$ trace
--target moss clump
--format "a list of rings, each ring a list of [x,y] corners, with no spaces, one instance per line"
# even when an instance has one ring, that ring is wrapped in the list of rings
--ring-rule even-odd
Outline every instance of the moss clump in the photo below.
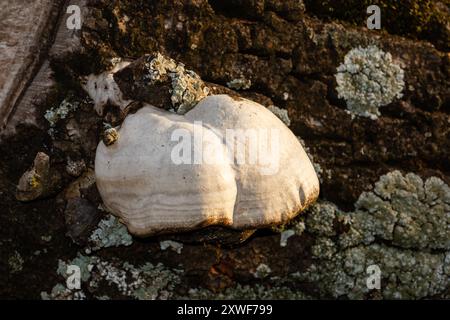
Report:
[[[368,6],[373,5],[377,5],[381,8],[382,28],[393,34],[406,35],[430,40],[439,48],[443,50],[448,50],[450,41],[450,29],[448,25],[450,8],[450,0],[439,1],[431,0],[321,0],[305,0],[307,11],[311,12],[322,18],[328,17],[347,21],[360,26],[365,26],[368,15],[366,12]]]

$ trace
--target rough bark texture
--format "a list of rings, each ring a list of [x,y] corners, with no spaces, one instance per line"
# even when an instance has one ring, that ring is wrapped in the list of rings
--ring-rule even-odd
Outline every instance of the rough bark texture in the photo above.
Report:
[[[51,292],[56,282],[64,283],[63,277],[56,272],[59,260],[72,261],[88,240],[77,237],[96,227],[99,218],[85,215],[103,215],[96,209],[101,202],[91,178],[96,145],[103,130],[103,122],[115,123],[117,116],[113,109],[100,118],[81,87],[82,78],[92,73],[100,73],[111,67],[110,58],[138,59],[146,54],[158,51],[195,71],[216,92],[228,92],[248,98],[267,106],[275,105],[288,112],[291,130],[303,140],[319,171],[321,179],[321,202],[292,226],[259,231],[243,244],[235,247],[185,243],[180,254],[160,249],[160,241],[174,238],[136,240],[130,246],[104,249],[96,252],[96,258],[118,266],[125,261],[138,265],[163,263],[167,270],[140,271],[143,275],[154,274],[167,282],[149,284],[155,291],[151,298],[178,297],[240,297],[255,298],[354,297],[358,298],[449,297],[450,276],[429,281],[440,282],[435,290],[404,292],[399,296],[387,290],[364,292],[360,295],[352,295],[346,290],[324,285],[330,278],[308,276],[312,265],[317,266],[316,272],[329,273],[326,255],[316,253],[320,243],[332,243],[349,229],[339,219],[338,208],[350,212],[355,210],[354,204],[363,192],[371,190],[380,177],[393,171],[412,172],[424,179],[438,176],[445,184],[450,185],[450,57],[448,50],[449,1],[439,1],[426,8],[427,17],[417,17],[412,9],[399,20],[387,18],[382,31],[369,31],[365,26],[365,7],[359,18],[328,10],[336,5],[330,1],[218,0],[129,1],[79,1],[83,14],[83,30],[69,33],[65,25],[65,6],[36,0],[31,2],[43,11],[60,12],[59,24],[52,20],[38,30],[26,31],[33,40],[40,39],[39,47],[11,46],[14,50],[22,50],[24,54],[14,55],[4,49],[19,29],[0,29],[0,122],[8,125],[0,135],[0,195],[2,202],[0,213],[0,296],[4,298],[40,298],[41,292]],[[345,100],[339,98],[335,76],[350,49],[374,45],[391,55],[404,71],[404,96],[380,108],[381,114],[376,120],[352,115],[348,112]],[[62,174],[58,194],[27,203],[15,199],[16,187],[22,174],[29,169],[38,151],[50,155],[50,167]],[[429,255],[442,262],[441,268],[450,270],[449,246],[430,248],[403,246],[391,242],[390,237],[378,237],[374,242],[358,244],[358,248],[367,248],[366,257],[383,249],[395,258],[397,254]],[[324,201],[333,202],[332,233],[308,229],[308,218],[322,209]],[[93,286],[89,282],[82,284],[86,297],[141,298],[138,294],[127,295],[110,285]],[[1,12],[14,20],[36,21],[28,11],[20,11],[21,7],[31,8],[20,1],[0,1]],[[44,116],[48,110],[58,108],[65,99],[71,111],[50,126]],[[226,88],[228,83],[237,79],[251,80],[251,87],[236,92]],[[449,224],[450,200],[442,195],[443,227]],[[280,248],[280,231],[290,229],[298,231]],[[83,160],[86,169],[78,174],[67,168],[69,158],[72,164]],[[87,226],[70,226],[78,214]],[[407,215],[408,208],[393,205],[393,211]],[[357,207],[357,213],[369,216],[374,210]],[[262,264],[270,267],[270,276],[261,276]],[[389,18],[396,11],[387,5],[382,8]],[[50,297],[74,297],[72,292],[58,293]],[[401,29],[396,24],[414,24],[414,28]],[[405,13],[416,1],[405,1]],[[382,280],[389,285],[394,270]],[[8,79],[17,79],[13,89],[9,84]],[[296,229],[306,221],[306,231]],[[43,19],[35,9],[36,19]],[[333,269],[346,267],[341,263]],[[50,50],[46,44],[54,41]],[[304,275],[291,278],[292,274]]]

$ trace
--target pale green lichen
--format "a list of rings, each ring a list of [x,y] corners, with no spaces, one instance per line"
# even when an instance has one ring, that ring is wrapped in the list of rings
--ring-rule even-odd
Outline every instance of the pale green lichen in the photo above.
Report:
[[[262,263],[258,265],[254,273],[253,274],[255,278],[262,279],[266,278],[270,275],[272,271],[271,268],[266,264]]]
[[[150,263],[147,263],[141,267],[137,268],[127,262],[123,263],[113,263],[104,261],[100,261],[96,266],[99,274],[90,282],[89,286],[95,288],[100,281],[107,281],[109,285],[115,286],[122,295],[134,298],[140,300],[155,300],[157,299],[164,300],[168,299],[172,296],[174,287],[179,283],[179,276],[180,270],[172,271],[167,269],[161,264],[154,265]]]
[[[148,72],[144,80],[148,81],[150,83],[157,83],[166,75],[171,78],[172,92],[171,100],[174,111],[179,114],[184,114],[193,108],[195,105],[209,94],[209,89],[195,72],[185,69],[185,66],[181,63],[177,63],[172,59],[164,57],[161,53],[157,53],[155,57],[148,61],[145,65]]]
[[[44,300],[84,300],[87,298],[86,297],[83,291],[79,290],[75,291],[73,291],[69,289],[65,286],[61,284],[56,284],[58,285],[55,285],[50,293],[45,292],[41,292],[41,299]]]
[[[58,265],[56,273],[63,278],[67,279],[69,275],[68,272],[70,266],[77,266],[80,271],[80,282],[85,282],[89,280],[91,276],[91,271],[96,261],[96,257],[91,257],[78,254],[77,257],[70,261],[66,262],[62,260],[58,260]],[[50,293],[45,292],[41,292],[41,299],[46,300],[82,300],[86,299],[85,293],[80,289],[70,289],[65,285],[61,283],[57,283],[53,288]]]
[[[295,231],[296,235],[301,236],[304,232],[306,230],[306,226],[304,222],[305,221],[297,221],[294,225],[293,230]]]
[[[315,244],[312,246],[311,251],[313,255],[313,256],[322,258],[323,259],[331,259],[335,254],[337,250],[335,243],[330,239],[328,238],[321,237],[317,237],[315,240]]]
[[[367,244],[377,238],[392,242],[393,245],[411,249],[450,250],[450,188],[440,178],[432,177],[424,182],[419,176],[409,173],[404,176],[397,170],[382,177],[376,184],[373,192],[367,192],[362,194],[356,204],[357,211],[352,216],[352,227],[343,240],[351,245],[360,240]],[[369,213],[367,218],[361,217],[364,212]],[[357,229],[357,234],[352,230]]]
[[[435,177],[429,178],[425,182],[418,176],[411,173],[403,175],[397,170],[381,177],[376,184],[373,192],[362,193],[356,204],[356,211],[348,213],[341,211],[332,203],[322,202],[315,204],[309,213],[306,222],[306,230],[315,240],[311,250],[313,262],[306,272],[295,274],[296,279],[313,283],[318,286],[321,293],[325,296],[339,297],[344,296],[355,299],[363,299],[370,291],[366,283],[368,278],[367,267],[375,264],[381,269],[382,284],[380,294],[387,299],[423,298],[440,294],[447,290],[450,283],[450,189],[443,181]]]
[[[291,125],[291,121],[288,114],[288,111],[284,109],[282,109],[276,106],[272,105],[266,107],[273,113],[285,124],[289,127]]]
[[[325,202],[319,205],[315,205],[311,208],[306,221],[306,228],[309,233],[317,234],[318,236],[331,237],[335,235],[336,233],[334,229],[334,221],[336,214],[336,208],[334,204]]]
[[[8,263],[10,270],[11,273],[13,274],[22,271],[23,267],[24,261],[22,257],[18,251],[14,251],[13,255],[8,259]]]
[[[244,78],[246,77],[241,76],[240,78],[234,79],[228,82],[227,81],[227,85],[230,89],[239,90],[247,90],[251,88],[252,84],[251,80]]]
[[[163,76],[168,75],[169,72],[176,72],[177,64],[173,59],[167,58],[158,52],[155,57],[146,63],[146,67],[148,72],[145,79],[153,83],[157,82],[161,80]]]
[[[326,173],[326,177],[330,180],[332,175],[331,170],[324,170],[319,163],[315,162],[314,156],[312,154],[309,147],[306,144],[304,140],[297,136],[297,138],[305,151],[311,162],[319,179],[320,183],[324,182],[323,181],[323,177],[324,173]]]
[[[179,284],[180,280],[179,275],[183,270],[174,270],[168,269],[161,264],[154,265],[149,262],[140,267],[136,267],[128,262],[119,261],[114,259],[110,261],[104,260],[96,256],[86,256],[79,254],[76,258],[70,261],[65,262],[60,260],[56,273],[64,278],[68,277],[67,271],[69,266],[77,265],[80,269],[82,285],[87,288],[89,292],[94,292],[104,283],[117,290],[117,294],[127,297],[143,300],[168,299],[172,297],[174,288]],[[41,292],[42,299],[49,299],[56,300],[63,299],[68,300],[81,299],[85,298],[83,291],[78,289],[71,290],[59,282],[53,289],[51,293]]]
[[[336,79],[338,96],[346,101],[348,110],[351,114],[375,119],[380,116],[379,107],[390,104],[396,98],[401,98],[403,89],[405,85],[404,78],[404,72],[400,66],[393,59],[390,53],[386,53],[376,46],[372,45],[367,47],[358,47],[353,49],[345,56],[344,61],[337,69]]]
[[[181,254],[181,252],[183,248],[183,244],[175,241],[170,240],[160,241],[160,247],[162,251],[164,251],[170,248],[171,250],[177,252],[175,253]]]
[[[302,300],[311,299],[310,297],[300,291],[290,289],[289,287],[283,286],[264,286],[260,284],[252,285],[241,285],[239,284],[235,287],[226,289],[224,292],[216,293],[206,289],[190,289],[187,297],[180,297],[183,299],[206,300]]]
[[[376,184],[373,191],[361,194],[354,212],[345,212],[338,209],[336,205],[328,202],[318,202],[308,211],[307,216],[301,216],[287,226],[288,230],[297,230],[313,241],[311,245],[311,264],[302,270],[281,278],[269,277],[270,267],[264,264],[258,265],[253,274],[259,278],[272,284],[254,284],[229,288],[220,293],[215,293],[203,288],[191,289],[186,296],[179,296],[173,291],[180,282],[180,271],[168,269],[161,265],[146,264],[141,267],[135,267],[125,262],[116,260],[106,261],[96,257],[80,256],[65,265],[74,264],[80,266],[83,282],[90,292],[95,292],[105,282],[123,296],[141,299],[187,298],[192,299],[305,299],[310,298],[297,289],[291,289],[291,285],[303,284],[315,286],[319,297],[362,299],[367,298],[370,291],[367,284],[369,266],[376,265],[381,269],[381,288],[377,297],[392,299],[425,298],[444,294],[450,287],[450,241],[448,236],[450,228],[450,188],[441,180],[435,177],[424,180],[414,174],[403,174],[395,171],[382,176]],[[48,296],[77,298],[61,285]],[[60,266],[60,275],[66,270]],[[75,294],[81,296],[82,291]]]
[[[50,126],[51,127],[55,127],[58,121],[64,119],[66,119],[70,114],[78,109],[80,105],[78,102],[74,101],[70,101],[69,99],[66,99],[61,102],[59,106],[47,110],[44,116],[47,121],[49,122]]]
[[[47,242],[51,242],[52,238],[52,236],[50,235],[46,236],[42,235],[44,236],[41,236],[41,240]]]
[[[58,262],[57,274],[67,279],[68,273],[68,266],[78,266],[80,270],[81,281],[84,282],[88,281],[90,277],[90,273],[97,258],[78,254],[77,257],[67,263],[60,259]]]
[[[306,227],[305,224],[304,220],[304,216],[300,216],[284,224],[275,226],[272,226],[271,229],[273,232],[280,233],[280,247],[286,247],[288,244],[288,240],[295,235],[300,236],[304,233]]]
[[[132,236],[128,232],[126,226],[119,222],[119,220],[114,215],[110,215],[99,222],[97,229],[94,230],[89,239],[90,249],[94,250],[98,250],[103,248],[123,246],[130,246],[133,242]]]
[[[280,246],[282,247],[286,247],[289,238],[295,235],[295,231],[290,229],[281,232],[280,237]]]

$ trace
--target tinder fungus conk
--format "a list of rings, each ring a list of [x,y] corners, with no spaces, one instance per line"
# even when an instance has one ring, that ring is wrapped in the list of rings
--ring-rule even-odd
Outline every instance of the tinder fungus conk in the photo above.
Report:
[[[240,229],[253,229],[286,222],[294,217],[317,198],[319,193],[319,182],[311,162],[294,134],[272,113],[263,106],[248,100],[222,95],[208,96],[184,115],[175,114],[146,104],[134,114],[128,115],[118,130],[118,140],[108,146],[101,141],[97,149],[95,168],[97,186],[107,209],[120,218],[132,234],[139,236],[149,236],[163,233],[188,231],[214,225]]]

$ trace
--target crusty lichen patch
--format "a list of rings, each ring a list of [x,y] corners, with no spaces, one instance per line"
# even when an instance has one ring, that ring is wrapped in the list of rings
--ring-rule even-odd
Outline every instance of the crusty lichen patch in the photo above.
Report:
[[[163,252],[164,251],[170,248],[171,250],[176,252],[177,254],[181,254],[182,248],[183,250],[183,245],[182,243],[170,240],[160,241],[160,248]]]
[[[270,275],[272,271],[271,268],[266,264],[262,263],[258,265],[254,273],[253,274],[255,278],[262,279],[266,278]]]
[[[314,283],[323,295],[336,297],[345,296],[355,299],[364,299],[370,290],[366,284],[368,276],[367,266],[377,265],[381,271],[381,295],[387,299],[425,298],[442,293],[448,288],[450,281],[450,188],[440,179],[433,177],[424,181],[418,176],[411,173],[403,175],[397,170],[380,178],[373,191],[363,193],[357,202],[355,211],[348,213],[340,211],[333,203],[320,202],[313,206],[306,220],[306,231],[314,237],[315,242],[312,247],[313,263],[306,272],[296,274],[297,279]]]
[[[342,212],[335,204],[324,201],[316,203],[307,213],[291,223],[288,230],[312,241],[310,248],[311,262],[304,269],[279,277],[272,269],[272,264],[259,263],[251,272],[257,282],[246,285],[239,284],[216,293],[203,288],[192,288],[184,293],[174,290],[181,280],[181,271],[166,268],[161,265],[145,264],[139,268],[118,259],[106,260],[100,257],[80,255],[70,262],[60,261],[58,274],[66,278],[67,265],[78,265],[81,271],[82,290],[71,291],[59,283],[49,294],[43,293],[43,299],[78,299],[86,297],[83,292],[104,296],[104,284],[115,289],[118,297],[129,297],[139,299],[187,298],[192,299],[308,299],[312,293],[305,294],[302,290],[292,289],[291,285],[301,284],[314,287],[313,292],[314,297],[362,299],[372,296],[393,299],[424,298],[445,295],[450,285],[450,189],[440,178],[432,177],[425,180],[412,173],[404,175],[397,170],[380,177],[373,191],[362,193],[353,212]],[[381,288],[374,293],[367,285],[369,266],[377,266],[381,272]],[[287,241],[287,249],[297,238]]]
[[[67,266],[78,266],[81,274],[81,289],[69,289],[63,284],[59,283],[54,287],[50,293],[42,292],[41,297],[48,300],[65,300],[86,299],[83,289],[89,289],[85,292],[96,292],[100,286],[106,285],[115,290],[115,294],[122,297],[127,297],[142,300],[151,300],[160,299],[164,300],[172,297],[174,288],[180,281],[179,274],[183,271],[179,270],[171,270],[166,268],[161,264],[154,265],[150,263],[137,267],[127,262],[116,260],[105,260],[96,256],[86,256],[79,254],[74,260],[65,262],[60,260],[57,272],[62,278],[67,278]]]
[[[234,79],[228,82],[227,83],[227,87],[231,88],[229,89],[240,90],[247,90],[251,88],[252,84],[251,80],[247,79],[243,76],[239,77],[241,78]]]
[[[51,127],[55,127],[58,121],[64,119],[66,119],[70,114],[78,109],[80,105],[80,103],[76,101],[70,101],[69,99],[65,99],[56,107],[54,107],[46,111],[44,115],[45,119],[49,122],[50,126]]]
[[[103,248],[123,246],[130,246],[133,241],[132,236],[128,232],[126,226],[119,222],[117,218],[112,215],[110,215],[99,222],[97,229],[93,231],[89,239],[90,249],[94,250],[98,250]]]
[[[358,47],[351,50],[345,57],[344,61],[337,69],[336,79],[338,96],[346,101],[349,112],[355,115],[376,119],[380,114],[378,108],[389,104],[396,98],[401,98],[403,89],[405,85],[404,80],[404,72],[400,65],[395,63],[390,53],[386,53],[376,46],[371,45],[367,47]]]
[[[13,256],[12,254],[8,260],[8,264],[10,269],[10,271],[12,274],[22,271],[23,267],[24,261],[22,257],[18,251],[14,251]]]
[[[323,183],[325,177],[326,178],[331,181],[332,175],[332,171],[329,169],[324,170],[320,164],[316,162],[314,157],[311,152],[310,148],[306,145],[305,141],[300,137],[297,137],[299,141],[304,149],[313,165],[316,172],[318,176],[320,183]]]
[[[41,292],[41,299],[44,300],[83,300],[87,299],[85,293],[81,290],[72,291],[62,284],[59,283],[53,287],[50,293],[45,292]]]
[[[291,125],[291,121],[288,114],[288,111],[284,109],[282,109],[276,106],[272,105],[266,107],[273,113],[285,124],[289,127]]]
[[[226,289],[224,292],[214,293],[206,289],[191,289],[186,297],[180,297],[184,299],[198,299],[203,300],[207,299],[220,300],[272,300],[302,300],[310,299],[312,298],[300,291],[293,290],[286,286],[278,286],[268,287],[260,284],[250,285],[241,285],[239,284],[235,287]]]
[[[178,63],[172,59],[167,58],[160,53],[156,53],[156,55],[149,56],[149,59],[145,65],[147,72],[146,79],[151,85],[160,81],[166,76],[169,76],[171,80],[172,90],[171,100],[174,111],[179,114],[184,114],[193,108],[195,105],[209,94],[209,89],[195,72],[185,69],[184,64]]]

